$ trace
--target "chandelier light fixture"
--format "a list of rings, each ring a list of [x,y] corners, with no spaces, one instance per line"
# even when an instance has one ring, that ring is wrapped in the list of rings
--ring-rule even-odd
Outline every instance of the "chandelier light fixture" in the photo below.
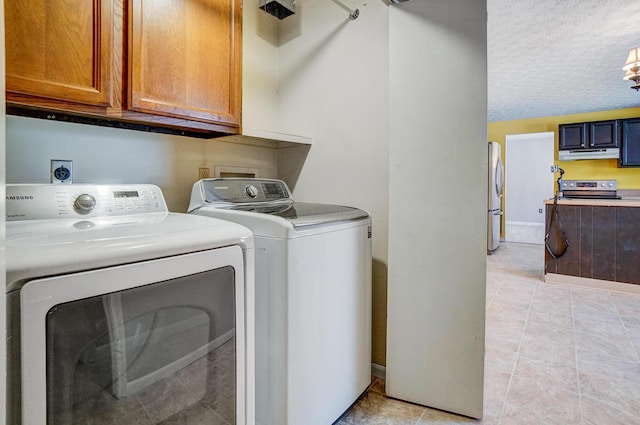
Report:
[[[640,90],[640,47],[630,49],[629,55],[623,68],[626,73],[622,79],[632,81],[635,83],[631,88],[636,90],[636,91]]]

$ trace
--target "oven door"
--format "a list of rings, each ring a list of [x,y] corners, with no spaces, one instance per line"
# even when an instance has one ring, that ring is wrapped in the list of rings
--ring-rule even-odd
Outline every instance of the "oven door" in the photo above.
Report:
[[[22,425],[54,425],[116,423],[216,423],[245,424],[245,347],[243,251],[239,246],[224,248],[162,259],[31,281],[24,285],[20,292],[21,312]]]

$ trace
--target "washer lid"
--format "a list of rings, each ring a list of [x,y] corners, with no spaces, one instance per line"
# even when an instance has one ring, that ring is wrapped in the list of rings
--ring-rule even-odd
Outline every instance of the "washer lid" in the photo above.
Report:
[[[369,218],[368,212],[356,208],[337,205],[294,202],[290,195],[290,191],[282,180],[269,179],[221,178],[199,180],[193,187],[188,212],[201,214],[205,210],[229,210],[268,215],[284,219],[295,228]],[[203,214],[215,216],[215,214]]]
[[[262,205],[258,204],[242,205],[236,205],[228,209],[258,213],[271,215],[281,217],[287,220],[296,228],[300,227],[361,219],[369,217],[368,212],[357,208],[335,205],[296,202],[288,205]]]

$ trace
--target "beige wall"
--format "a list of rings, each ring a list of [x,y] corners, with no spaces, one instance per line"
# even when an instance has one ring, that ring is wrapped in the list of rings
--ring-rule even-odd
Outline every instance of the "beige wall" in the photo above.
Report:
[[[386,389],[389,396],[473,417],[481,417],[483,405],[484,327],[486,273],[487,147],[486,2],[481,0],[419,0],[390,9],[390,57],[389,216],[389,265],[387,375]],[[472,84],[465,84],[465,70],[473,70]]]
[[[494,122],[488,123],[488,140],[498,142],[502,147],[502,158],[504,163],[506,135],[546,132],[555,132],[555,163],[561,166],[566,171],[564,178],[570,180],[593,179],[617,179],[619,189],[640,189],[640,168],[619,168],[617,159],[611,159],[570,161],[558,161],[558,126],[562,124],[640,117],[640,107],[633,108],[556,116],[552,116],[508,121]],[[502,229],[506,228],[504,222],[505,216],[503,215]],[[556,190],[555,185],[552,191]]]
[[[373,362],[385,365],[388,175],[388,6],[382,1],[359,3],[361,17],[351,22],[348,12],[331,0],[298,0],[295,14],[280,22],[253,7],[245,8],[245,86],[245,125],[253,127],[269,127],[273,131],[310,137],[313,143],[308,152],[284,149],[279,152],[279,174],[285,176],[296,175],[293,195],[299,201],[342,204],[363,208],[371,213],[373,221]],[[259,81],[273,82],[273,69],[277,70],[277,91],[259,87]],[[267,50],[270,56],[254,55],[250,50],[252,45]],[[278,111],[275,118],[265,119],[274,110]],[[254,16],[253,26],[247,21],[247,15]],[[264,109],[265,116],[260,115],[258,104]],[[263,66],[267,76],[259,75]]]
[[[555,135],[555,155],[556,161],[566,172],[564,178],[576,180],[583,179],[617,179],[620,189],[640,189],[640,168],[619,168],[616,159],[607,160],[557,161],[558,141],[558,125],[563,124],[604,120],[640,117],[640,107],[615,110],[586,113],[515,120],[489,123],[488,128],[488,139],[501,143],[503,156],[505,151],[504,147],[507,134],[520,134],[553,131]]]
[[[215,166],[235,166],[257,168],[262,177],[273,178],[277,177],[277,153],[275,149],[241,144],[152,133],[12,116],[7,116],[7,183],[49,183],[49,160],[54,159],[73,159],[74,183],[151,183],[160,186],[166,198],[170,211],[186,212],[193,183],[198,180],[198,167],[208,167],[213,174]]]

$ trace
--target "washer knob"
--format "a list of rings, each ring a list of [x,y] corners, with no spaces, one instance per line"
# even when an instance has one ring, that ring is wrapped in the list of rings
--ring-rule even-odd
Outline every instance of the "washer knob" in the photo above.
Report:
[[[258,191],[256,187],[252,185],[249,185],[245,187],[245,193],[251,198],[256,198],[258,194]]]
[[[88,194],[80,194],[75,200],[73,205],[73,209],[79,214],[84,215],[91,213],[94,209],[96,205],[96,200],[92,195]]]

